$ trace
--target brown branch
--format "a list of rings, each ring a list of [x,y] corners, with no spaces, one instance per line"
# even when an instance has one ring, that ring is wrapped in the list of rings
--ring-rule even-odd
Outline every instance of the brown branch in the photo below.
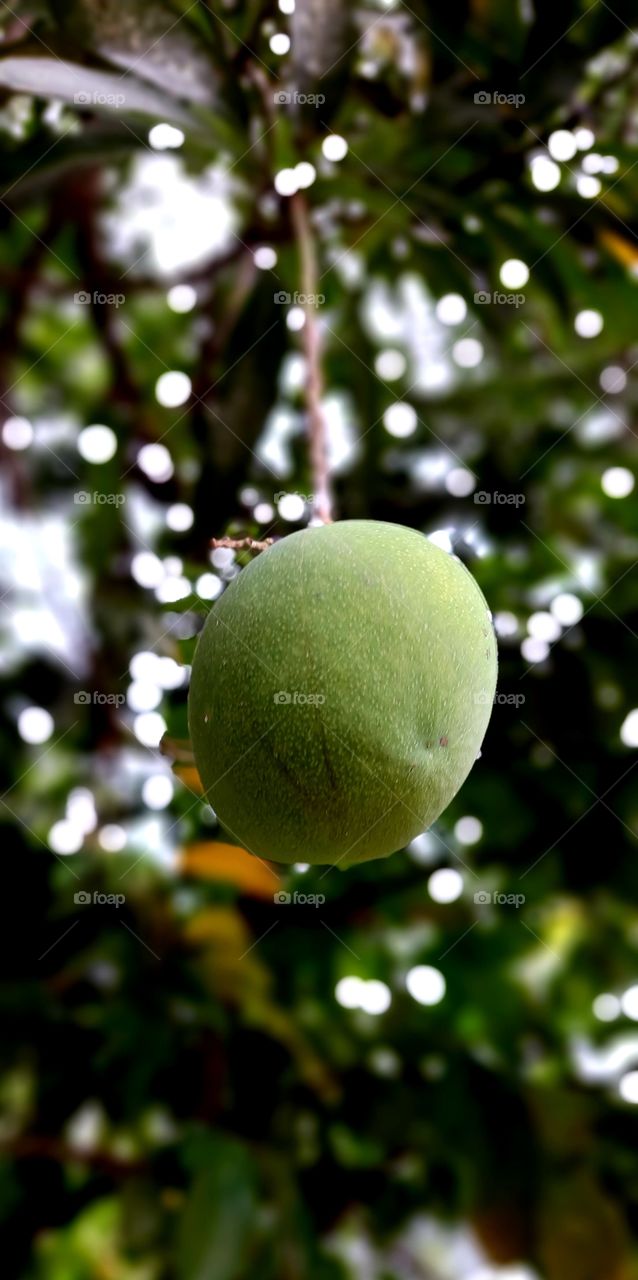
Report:
[[[313,490],[313,503],[315,515],[325,524],[333,522],[333,503],[328,458],[327,435],[325,418],[321,405],[323,382],[321,363],[321,339],[316,311],[319,277],[315,245],[306,198],[300,191],[291,198],[291,212],[300,258],[302,290],[304,297],[305,322],[302,333],[307,368],[305,390]]]
[[[231,338],[245,305],[253,290],[258,273],[252,254],[240,246],[241,252],[233,283],[233,289],[225,303],[223,318],[213,331],[210,343],[202,352],[202,376],[205,388],[210,388],[210,365],[213,359],[218,357],[224,350]]]
[[[10,392],[17,382],[12,370],[13,362],[19,353],[23,334],[22,325],[28,314],[32,294],[36,286],[40,287],[42,280],[41,270],[48,246],[53,243],[64,225],[67,207],[58,193],[53,199],[47,220],[38,237],[32,241],[18,269],[18,277],[10,293],[11,303],[6,320],[0,325],[0,425],[14,412]],[[31,486],[28,470],[21,455],[1,445],[0,456],[11,482],[11,498],[15,508],[27,508],[31,501]]]
[[[114,280],[110,263],[103,259],[100,242],[99,219],[103,198],[103,171],[97,167],[73,176],[68,183],[69,203],[75,214],[77,256],[83,276],[83,284],[91,298],[90,311],[92,322],[110,365],[112,382],[111,393],[114,400],[129,411],[135,411],[139,425],[144,423],[149,437],[154,438],[155,431],[149,415],[141,403],[141,396],[121,342],[117,312],[110,306],[101,304],[95,300],[100,294],[115,295],[123,287]]]
[[[276,541],[272,538],[268,538],[262,541],[258,541],[248,537],[237,539],[229,537],[220,538],[212,539],[210,544],[213,549],[223,548],[227,548],[235,550],[248,550],[258,553],[265,551]]]
[[[81,1163],[114,1177],[128,1176],[148,1168],[148,1160],[142,1157],[129,1159],[123,1158],[111,1153],[98,1150],[86,1150],[71,1147],[53,1136],[43,1135],[24,1135],[8,1141],[0,1143],[0,1154],[11,1156],[17,1160],[28,1159],[46,1159],[60,1164],[73,1163]]]
[[[247,63],[246,73],[260,94],[266,118],[271,127],[275,124],[277,113],[274,98],[274,84],[259,64],[252,60]]]

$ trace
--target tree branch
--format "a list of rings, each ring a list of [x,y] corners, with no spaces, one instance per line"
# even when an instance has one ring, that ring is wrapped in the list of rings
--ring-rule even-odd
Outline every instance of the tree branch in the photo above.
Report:
[[[81,1163],[113,1177],[128,1176],[148,1169],[149,1161],[145,1158],[122,1158],[108,1152],[71,1147],[54,1136],[44,1135],[24,1135],[9,1141],[0,1143],[0,1154],[10,1156],[17,1160],[28,1159],[42,1159],[54,1161],[59,1164],[74,1163]]]
[[[291,213],[300,256],[302,291],[304,295],[305,324],[302,333],[307,367],[305,389],[315,514],[324,524],[331,523],[333,518],[333,503],[328,460],[327,435],[325,419],[321,404],[323,381],[321,365],[321,337],[318,324],[315,301],[318,295],[319,276],[314,237],[310,223],[308,206],[305,197],[300,191],[291,198]]]

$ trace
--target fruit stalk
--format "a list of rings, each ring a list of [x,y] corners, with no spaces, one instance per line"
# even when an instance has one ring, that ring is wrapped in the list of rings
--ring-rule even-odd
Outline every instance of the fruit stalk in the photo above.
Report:
[[[328,458],[327,435],[325,419],[321,404],[323,385],[321,362],[321,340],[315,303],[319,290],[318,263],[307,203],[303,193],[297,192],[291,199],[291,213],[300,256],[301,284],[304,297],[305,323],[302,332],[306,365],[305,395],[308,421],[308,434],[314,498],[314,514],[325,525],[333,522],[333,505]]]
[[[249,550],[257,553],[267,550],[274,542],[274,538],[267,538],[261,541],[248,537],[241,538],[224,537],[220,538],[213,538],[210,544],[213,549],[224,548],[228,548],[236,550]]]

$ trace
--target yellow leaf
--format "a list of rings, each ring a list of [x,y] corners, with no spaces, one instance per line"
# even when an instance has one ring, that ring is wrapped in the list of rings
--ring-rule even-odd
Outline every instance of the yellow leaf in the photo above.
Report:
[[[206,944],[232,950],[239,956],[250,944],[250,936],[248,928],[241,915],[232,907],[220,907],[207,908],[199,912],[186,922],[184,928],[184,935],[187,941],[197,945]]]
[[[183,873],[197,878],[230,883],[244,893],[271,901],[280,884],[280,878],[267,863],[252,855],[242,848],[223,843],[203,842],[187,846],[181,851],[179,869]]]
[[[185,923],[183,932],[186,942],[199,950],[199,966],[205,984],[221,1000],[243,1006],[247,1000],[257,998],[263,1001],[271,981],[270,974],[252,950],[256,941],[239,911],[233,906],[221,906],[203,909]]]
[[[205,985],[222,1001],[241,1008],[244,1025],[258,1028],[283,1045],[295,1063],[302,1080],[329,1104],[339,1098],[339,1088],[329,1069],[313,1046],[306,1040],[288,1011],[280,1008],[271,997],[272,976],[254,947],[260,938],[254,938],[240,913],[232,906],[205,908],[184,924],[184,936],[187,942],[199,949],[198,965]],[[194,849],[227,847],[234,854],[244,852],[229,846],[190,846]]]
[[[602,230],[599,236],[601,243],[619,263],[635,271],[638,266],[638,250],[634,244],[616,232],[609,230]]]

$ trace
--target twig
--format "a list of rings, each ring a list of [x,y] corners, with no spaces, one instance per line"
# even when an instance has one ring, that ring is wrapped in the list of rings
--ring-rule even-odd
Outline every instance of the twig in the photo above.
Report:
[[[224,349],[231,337],[239,320],[245,305],[252,292],[258,273],[252,253],[241,246],[242,252],[234,280],[233,290],[225,303],[223,319],[213,331],[211,340],[204,352],[202,375],[205,387],[210,385],[210,364],[217,354]],[[205,378],[209,378],[208,384]]]
[[[257,553],[265,551],[276,541],[272,538],[268,538],[262,541],[258,541],[248,537],[237,539],[229,537],[223,537],[216,539],[212,539],[210,544],[213,549],[223,548],[227,548],[235,550],[249,550]]]
[[[269,125],[274,125],[277,115],[275,107],[275,99],[272,82],[259,64],[252,60],[246,64],[246,73],[260,94]]]
[[[333,505],[328,458],[326,422],[321,405],[323,386],[321,363],[321,338],[317,319],[315,301],[318,294],[318,267],[313,233],[310,223],[308,207],[305,196],[298,191],[291,199],[291,212],[300,256],[302,291],[305,296],[304,304],[305,322],[302,332],[307,368],[305,390],[315,515],[325,524],[331,523],[333,518]]]

